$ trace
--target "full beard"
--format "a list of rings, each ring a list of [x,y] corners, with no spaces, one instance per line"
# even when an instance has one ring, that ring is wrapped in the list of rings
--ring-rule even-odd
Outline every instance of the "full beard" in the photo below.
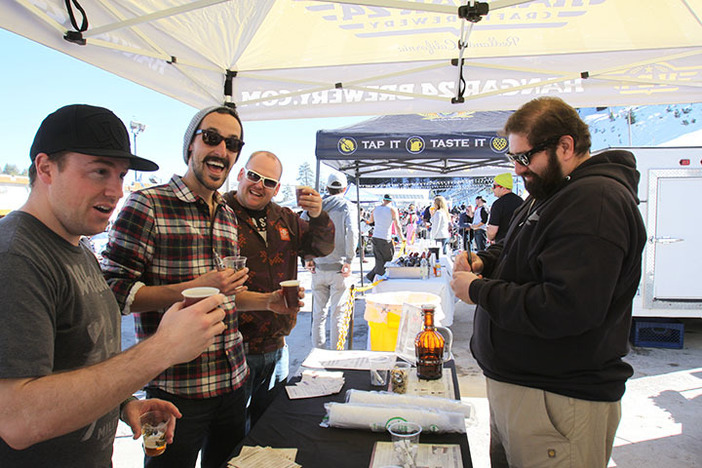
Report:
[[[541,176],[529,171],[530,181],[523,177],[524,183],[527,190],[535,199],[539,200],[547,198],[558,188],[564,179],[564,175],[556,154],[555,149],[549,149],[547,154],[549,158],[547,167],[545,171]]]

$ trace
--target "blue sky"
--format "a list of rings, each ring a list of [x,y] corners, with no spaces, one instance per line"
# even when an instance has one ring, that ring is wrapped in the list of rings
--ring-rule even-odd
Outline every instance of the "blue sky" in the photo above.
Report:
[[[29,152],[36,130],[45,116],[62,106],[74,103],[83,103],[102,106],[111,109],[129,126],[131,119],[146,124],[146,130],[137,137],[137,148],[139,155],[154,160],[162,169],[156,174],[165,180],[175,173],[184,174],[185,166],[182,157],[182,139],[184,130],[197,109],[138,85],[0,28],[0,56],[3,62],[3,71],[0,75],[0,102],[4,108],[0,115],[0,139],[3,143],[0,165],[15,164],[21,169],[29,167]],[[252,151],[265,149],[275,153],[284,160],[283,182],[295,184],[299,165],[308,162],[315,168],[315,139],[317,130],[338,128],[361,121],[368,117],[336,118],[257,122],[244,122],[246,145],[242,154],[244,160]],[[332,171],[322,168],[323,177]]]

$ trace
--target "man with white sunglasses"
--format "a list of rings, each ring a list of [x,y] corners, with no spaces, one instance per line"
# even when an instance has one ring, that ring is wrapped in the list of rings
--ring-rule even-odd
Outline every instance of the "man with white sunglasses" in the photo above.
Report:
[[[239,235],[240,255],[246,256],[249,270],[248,291],[265,293],[278,290],[280,281],[296,279],[300,256],[305,260],[328,255],[334,248],[334,224],[326,212],[322,210],[322,197],[314,190],[300,197],[299,206],[309,214],[309,221],[304,221],[290,209],[281,207],[271,200],[280,191],[280,180],[283,169],[281,161],[275,154],[265,151],[257,151],[252,154],[238,175],[238,189],[225,194],[224,199],[234,211],[239,221]],[[248,399],[247,410],[250,426],[254,425],[264,411],[283,388],[287,379],[289,366],[288,351],[285,339],[296,324],[296,315],[278,315],[263,309],[249,310],[239,314],[240,331],[243,335],[245,352],[251,375],[246,384]]]
[[[201,467],[217,467],[222,466],[245,433],[245,410],[246,396],[244,385],[248,372],[244,354],[243,341],[238,325],[238,314],[242,308],[265,309],[277,314],[292,314],[298,310],[285,308],[281,291],[270,290],[263,294],[246,291],[244,284],[249,277],[247,268],[236,271],[222,266],[222,257],[237,255],[237,219],[218,192],[238,158],[244,144],[242,124],[235,110],[227,106],[216,106],[201,110],[193,117],[184,134],[183,157],[188,167],[183,178],[175,174],[167,184],[152,187],[130,194],[112,227],[102,263],[103,272],[118,301],[122,314],[134,313],[137,338],[142,340],[154,333],[167,306],[182,299],[182,290],[194,287],[214,287],[227,297],[223,305],[226,329],[214,344],[193,361],[169,368],[146,386],[147,397],[172,401],[183,414],[176,427],[174,441],[164,453],[157,457],[146,457],[145,465],[149,467],[194,467],[202,447]]]

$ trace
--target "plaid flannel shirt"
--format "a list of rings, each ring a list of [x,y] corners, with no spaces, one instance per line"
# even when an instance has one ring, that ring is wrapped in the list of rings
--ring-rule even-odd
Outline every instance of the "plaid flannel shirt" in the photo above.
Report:
[[[135,192],[128,197],[109,234],[109,241],[103,254],[102,267],[106,280],[114,292],[123,314],[128,314],[138,289],[145,285],[152,286],[173,284],[191,280],[217,267],[213,248],[222,257],[233,255],[237,240],[236,217],[217,192],[215,196],[217,204],[215,218],[211,220],[208,203],[194,195],[179,176],[174,175],[169,183]],[[224,302],[226,331],[217,337],[214,344],[193,361],[171,367],[154,379],[149,385],[177,395],[193,398],[210,398],[240,388],[248,374],[233,295]],[[140,341],[155,332],[166,309],[135,314],[136,335]]]

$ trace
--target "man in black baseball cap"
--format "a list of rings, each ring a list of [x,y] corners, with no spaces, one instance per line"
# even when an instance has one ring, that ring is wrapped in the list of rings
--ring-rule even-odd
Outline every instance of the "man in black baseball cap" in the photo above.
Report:
[[[30,157],[33,163],[39,153],[53,154],[63,151],[69,151],[96,156],[102,156],[129,160],[129,169],[144,171],[155,171],[160,168],[156,163],[131,154],[129,136],[126,128],[120,119],[112,112],[105,108],[81,104],[64,106],[46,117],[37,132],[30,151]]]
[[[26,203],[0,220],[0,296],[3,302],[0,312],[0,390],[0,458],[2,466],[110,466],[118,415],[122,415],[137,437],[140,433],[139,414],[156,409],[171,415],[166,437],[171,443],[176,419],[182,415],[173,404],[160,400],[137,400],[129,396],[172,365],[196,359],[224,329],[224,311],[218,308],[225,298],[219,294],[184,309],[181,302],[172,307],[154,336],[120,354],[120,310],[94,256],[82,237],[103,231],[122,194],[123,179],[129,168],[155,170],[158,165],[130,154],[128,134],[121,121],[107,109],[74,104],[60,109],[43,120],[31,149],[32,188]]]

